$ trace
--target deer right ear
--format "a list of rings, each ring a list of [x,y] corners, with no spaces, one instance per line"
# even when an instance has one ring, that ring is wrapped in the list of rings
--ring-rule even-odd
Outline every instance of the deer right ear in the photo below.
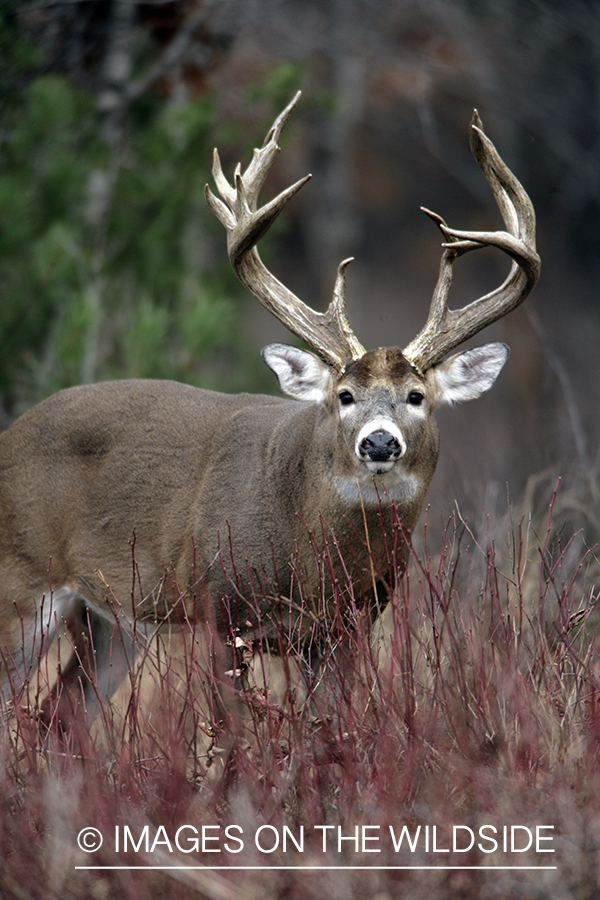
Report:
[[[312,402],[323,402],[326,396],[328,383],[332,372],[331,368],[310,352],[287,345],[275,343],[267,346],[260,352],[266,363],[277,376],[281,389],[287,394],[297,399]]]
[[[438,389],[438,402],[442,404],[451,404],[477,398],[492,386],[505,363],[510,352],[508,346],[495,341],[474,349],[461,352],[434,366],[432,370]]]

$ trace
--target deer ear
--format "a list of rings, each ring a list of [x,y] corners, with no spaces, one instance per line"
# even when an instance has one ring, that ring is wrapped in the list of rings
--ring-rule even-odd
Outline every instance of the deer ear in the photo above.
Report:
[[[276,375],[283,391],[296,399],[313,402],[323,402],[326,396],[327,389],[332,369],[311,353],[288,345],[276,344],[267,345],[261,352],[263,359]]]
[[[490,343],[481,347],[457,354],[433,367],[431,371],[438,389],[438,403],[445,404],[475,399],[492,386],[505,363],[510,352],[508,346],[502,343]]]

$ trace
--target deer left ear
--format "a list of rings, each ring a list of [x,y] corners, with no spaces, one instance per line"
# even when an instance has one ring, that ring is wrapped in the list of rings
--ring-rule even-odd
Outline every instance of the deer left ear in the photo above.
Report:
[[[438,389],[438,403],[447,404],[474,399],[478,397],[492,386],[505,363],[510,351],[507,345],[500,343],[490,343],[481,347],[457,354],[433,367],[431,371]]]
[[[331,368],[311,353],[288,345],[275,343],[266,346],[261,352],[263,359],[276,375],[282,390],[287,394],[297,399],[312,402],[323,402],[326,396],[328,383],[332,372]]]

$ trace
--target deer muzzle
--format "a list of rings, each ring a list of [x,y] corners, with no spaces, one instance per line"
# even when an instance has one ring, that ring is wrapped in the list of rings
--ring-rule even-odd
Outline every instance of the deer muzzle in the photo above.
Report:
[[[392,422],[378,423],[371,422],[362,428],[356,440],[355,450],[358,457],[367,464],[368,468],[378,472],[388,471],[398,459],[402,457],[406,451],[406,444],[400,431]]]

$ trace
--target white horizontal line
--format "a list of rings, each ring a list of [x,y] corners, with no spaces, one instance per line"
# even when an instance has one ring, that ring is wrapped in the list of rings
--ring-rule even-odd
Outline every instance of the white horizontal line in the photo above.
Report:
[[[476,870],[483,871],[518,870],[556,870],[558,866],[530,866],[526,865],[518,866],[504,866],[482,865],[446,866],[442,865],[432,866],[379,866],[375,865],[363,866],[346,866],[338,865],[326,866],[312,865],[290,866],[275,865],[271,866],[214,866],[210,865],[190,866],[181,865],[139,866],[75,866],[75,870],[226,870],[246,871],[253,870],[265,871],[276,870],[378,870]]]

